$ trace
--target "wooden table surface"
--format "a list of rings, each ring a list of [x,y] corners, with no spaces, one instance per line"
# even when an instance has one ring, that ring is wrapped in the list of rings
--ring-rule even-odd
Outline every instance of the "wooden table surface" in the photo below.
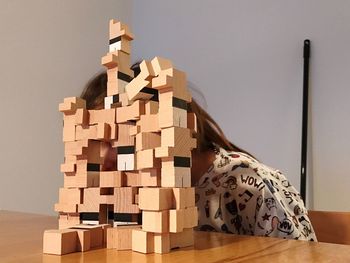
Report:
[[[101,262],[164,262],[168,263],[177,262],[181,263],[198,262],[202,263],[207,262],[320,262],[350,262],[350,246],[324,243],[310,242],[261,237],[242,236],[209,232],[195,232],[195,246],[184,249],[177,249],[168,254],[151,254],[145,255],[140,253],[129,251],[117,251],[113,249],[98,249],[82,253],[80,252],[62,256],[46,255],[42,254],[42,237],[44,229],[53,229],[57,228],[57,221],[56,217],[24,213],[5,211],[0,211],[0,262]]]

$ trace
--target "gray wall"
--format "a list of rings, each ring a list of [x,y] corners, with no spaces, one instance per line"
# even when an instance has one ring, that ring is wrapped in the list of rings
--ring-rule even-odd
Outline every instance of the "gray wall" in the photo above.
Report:
[[[1,168],[0,199],[0,209],[27,211],[38,213],[54,214],[53,207],[58,197],[58,187],[63,185],[63,177],[59,170],[59,166],[63,159],[62,126],[62,117],[58,110],[58,104],[66,97],[79,95],[85,83],[93,74],[102,69],[100,65],[100,59],[108,50],[108,21],[112,18],[119,18],[127,23],[131,23],[131,5],[130,1],[114,0],[103,1],[93,0],[88,1],[82,0],[49,0],[21,1],[2,1],[0,11],[0,69],[1,91],[0,118],[2,122],[0,133],[0,158]]]
[[[329,210],[349,210],[350,187],[350,178],[346,165],[350,160],[350,126],[349,121],[350,105],[349,101],[350,35],[350,1],[334,1],[306,0],[287,1],[273,0],[229,0],[225,1],[197,0],[188,1],[134,0],[133,5],[133,28],[136,38],[134,42],[135,59],[163,56],[172,59],[177,67],[186,71],[189,79],[207,98],[208,110],[221,126],[232,141],[255,154],[263,162],[284,172],[295,186],[299,189],[302,87],[302,48],[305,37],[312,40],[311,107],[310,161],[309,166],[314,175],[313,184],[308,190],[310,208]]]

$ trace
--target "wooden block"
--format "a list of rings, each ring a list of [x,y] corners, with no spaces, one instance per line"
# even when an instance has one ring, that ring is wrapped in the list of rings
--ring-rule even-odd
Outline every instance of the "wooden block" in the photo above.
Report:
[[[162,110],[160,109],[158,114],[159,118],[158,119],[160,128],[164,128],[173,127],[173,126],[187,128],[187,112],[186,110],[173,107],[172,107],[167,110]]]
[[[70,155],[82,155],[83,153],[83,148],[84,148],[88,147],[89,143],[92,143],[87,140],[84,140],[80,141],[67,142],[63,145],[65,146],[65,156]]]
[[[112,19],[111,19],[109,23],[109,39],[113,39],[117,37],[123,36],[129,40],[132,40],[134,37],[132,33],[130,31],[127,25],[124,24],[119,21]]]
[[[89,115],[88,110],[87,110],[84,108],[79,108],[76,110],[75,117],[75,124],[80,125],[87,125],[89,121]]]
[[[59,203],[66,204],[78,204],[82,202],[82,196],[81,189],[75,188],[71,189],[63,188],[59,188]]]
[[[109,69],[113,68],[118,67],[118,71],[122,72],[130,76],[133,76],[133,72],[130,68],[131,62],[130,58],[130,54],[128,54],[122,51],[118,50],[118,51],[108,53],[103,58],[102,56],[101,63],[102,65]]]
[[[56,203],[54,206],[55,213],[56,212],[70,213],[74,213],[78,212],[77,206],[78,206],[77,204],[61,203]]]
[[[66,229],[74,226],[80,224],[80,218],[79,213],[61,213],[60,212],[58,221],[59,229]]]
[[[198,211],[197,207],[189,207],[185,209],[184,210],[184,219],[185,217],[184,224],[184,228],[192,228],[198,225]]]
[[[146,100],[151,98],[152,96],[149,94],[143,93],[141,92],[143,88],[149,85],[150,83],[149,81],[144,79],[142,75],[140,74],[129,83],[126,85],[125,90],[128,96],[128,99],[131,101],[142,99],[144,99]]]
[[[89,110],[89,125],[92,125],[100,123],[105,123],[112,124],[116,123],[115,115],[116,113],[116,109],[112,108],[114,109],[107,109],[93,110]]]
[[[142,213],[142,230],[150,232],[159,233],[165,233],[169,232],[169,210],[157,211],[149,211],[143,210]]]
[[[169,210],[169,230],[171,233],[175,233],[182,232],[185,225],[185,222],[188,222],[188,225],[193,222],[186,219],[185,218],[185,209],[181,209],[177,210],[173,209],[171,210]]]
[[[85,159],[81,159],[83,160],[77,160],[76,163],[76,170],[77,174],[83,175],[81,174],[87,174],[87,172],[99,172],[101,167],[102,166],[98,163],[89,163],[89,161]]]
[[[76,174],[72,176],[64,175],[64,188],[79,188],[94,187],[98,187],[99,185],[99,172],[87,172],[84,174]]]
[[[120,171],[130,171],[135,170],[136,161],[135,160],[135,154],[118,154],[117,157],[117,170]]]
[[[161,186],[164,187],[191,187],[191,168],[185,167],[162,167],[161,170]]]
[[[155,133],[150,132],[146,133],[138,133],[136,136],[136,151],[151,149],[153,149],[161,146],[161,142],[160,133]]]
[[[100,172],[100,187],[121,187],[126,185],[126,176],[124,172],[118,171],[104,171]]]
[[[114,213],[130,213],[135,214],[140,213],[140,209],[139,209],[138,205],[135,204],[135,196],[138,192],[138,188],[136,187],[122,187],[118,188],[114,188]]]
[[[137,193],[135,196],[135,204],[139,204],[139,196]]]
[[[150,210],[155,211],[166,210],[171,209],[175,207],[174,203],[174,199],[173,192],[172,188],[140,188],[139,191],[139,208],[142,210]]]
[[[141,229],[141,225],[125,225],[123,226],[119,226],[107,229],[107,248],[115,248],[118,250],[127,250],[132,249],[132,230],[135,229]]]
[[[103,247],[107,247],[107,233],[108,229],[112,227],[110,224],[100,224],[101,228],[102,226],[103,234]]]
[[[126,186],[142,186],[141,179],[141,175],[139,171],[125,171],[126,181]]]
[[[188,128],[192,131],[197,132],[198,130],[197,123],[197,119],[196,115],[192,112],[188,112],[187,115],[187,128]]]
[[[73,123],[66,123],[65,121],[63,128],[63,142],[74,142],[75,140],[75,124]]]
[[[195,206],[195,188],[193,187],[189,187],[187,188],[173,188],[173,193],[175,204],[176,209],[182,209]]]
[[[80,224],[82,225],[77,225],[71,228],[71,230],[81,229],[82,230],[88,230],[90,233],[90,245],[91,249],[93,248],[102,247],[103,245],[103,229],[101,225],[86,225]]]
[[[149,169],[144,169],[140,170],[141,184],[141,186],[160,186],[161,184],[161,174],[160,169],[156,168],[153,168]]]
[[[136,120],[140,119],[140,116],[145,113],[144,101],[138,100],[134,102],[133,103],[133,104],[129,106],[116,108],[116,117],[117,123],[123,123],[132,120]]]
[[[74,252],[76,252],[77,246],[77,231],[70,229],[63,229],[59,230],[47,230],[44,232],[43,241],[43,253],[48,254],[62,255]]]
[[[142,150],[137,152],[136,155],[137,165],[137,169],[156,168],[160,168],[160,163],[161,165],[160,159],[155,158],[153,149],[148,149],[146,150]]]
[[[100,210],[100,188],[98,187],[91,187],[87,188],[84,188],[83,191],[83,203],[78,206],[79,212],[99,212]]]
[[[141,132],[159,132],[160,130],[158,119],[158,114],[153,114],[149,115],[141,115],[140,119],[137,123],[138,127],[139,125],[141,129]]]
[[[115,79],[113,80],[109,80],[108,78],[107,87],[107,96],[111,96],[125,94],[125,88],[126,86],[129,82],[125,80],[121,79],[118,78],[118,68],[114,68],[113,71],[115,75],[113,78]],[[119,97],[119,101],[123,103],[122,97]],[[108,72],[111,70],[109,69],[107,72]],[[111,108],[113,108],[112,106]]]
[[[177,233],[170,233],[170,245],[171,249],[176,248],[180,248],[184,247],[191,246],[195,243],[194,242],[193,228],[188,228],[190,229],[185,229],[181,232]]]
[[[145,102],[145,114],[148,115],[153,114],[157,114],[159,110],[159,102],[155,101],[150,101],[152,100]]]
[[[133,136],[131,136],[130,131],[135,125],[132,123],[122,123],[118,124],[118,140],[115,140],[111,141],[111,146],[114,147],[135,145],[135,137]]]
[[[130,101],[128,95],[125,91],[123,93],[119,94],[119,99],[121,103],[122,108],[123,107],[130,106],[132,103],[131,99]],[[126,87],[126,85],[130,84],[128,82],[124,87],[124,91]]]
[[[82,252],[90,250],[91,240],[90,240],[91,238],[90,231],[85,229],[75,229],[77,232],[77,237],[78,235],[77,242],[77,251],[81,251]]]
[[[128,38],[124,36],[119,36],[121,37],[111,39],[109,45],[109,52],[114,52],[120,50],[124,52],[125,53],[130,54],[131,52],[131,42]]]
[[[154,234],[150,232],[146,232],[140,229],[133,229],[132,232],[132,250],[135,251],[143,253],[153,253],[154,251]]]
[[[141,129],[140,126],[136,125],[130,128],[130,135],[133,136],[138,135],[136,134],[140,133]]]
[[[161,132],[161,147],[165,146],[174,147],[185,149],[192,149],[196,147],[196,139],[195,139],[191,137],[191,133],[189,129],[180,127],[169,127],[171,128],[162,129]]]
[[[62,172],[75,172],[76,170],[76,168],[75,163],[63,163],[62,165],[61,163],[60,170]]]
[[[59,111],[64,113],[65,114],[74,114],[78,108],[86,108],[86,101],[78,97],[67,97],[69,98],[65,98],[63,102],[59,104]]]
[[[160,72],[167,69],[172,68],[172,62],[169,60],[160,57],[156,57],[152,59],[151,63],[154,73],[154,75],[156,75],[160,74]]]
[[[143,78],[144,79],[149,81],[154,77],[157,75],[154,71],[151,61],[149,61],[143,60],[140,64],[140,74]]]
[[[177,156],[190,157],[192,156],[191,151],[190,149],[185,149],[178,147],[174,147],[163,146],[155,148],[155,154],[156,158],[172,157]]]
[[[170,234],[168,233],[154,233],[154,252],[157,253],[162,254],[171,252],[170,251]]]

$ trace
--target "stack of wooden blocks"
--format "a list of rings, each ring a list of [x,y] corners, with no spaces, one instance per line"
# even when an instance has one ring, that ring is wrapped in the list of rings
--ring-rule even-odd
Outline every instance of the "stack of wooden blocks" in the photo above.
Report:
[[[120,250],[130,249],[144,253],[167,253],[173,248],[193,245],[193,227],[197,226],[198,218],[194,190],[191,186],[191,152],[196,146],[196,141],[193,135],[196,131],[196,120],[194,114],[189,111],[188,106],[191,101],[191,96],[187,89],[185,73],[174,68],[169,60],[156,57],[150,61],[141,61],[140,72],[134,79],[134,74],[130,67],[130,44],[133,36],[127,26],[114,20],[110,20],[110,29],[109,53],[102,58],[102,63],[107,69],[108,80],[107,87],[107,95],[104,100],[104,109],[87,110],[85,101],[79,98],[67,98],[59,105],[59,109],[64,115],[63,140],[65,144],[65,161],[60,170],[64,173],[64,187],[59,189],[59,202],[54,206],[59,215],[59,229],[44,231],[44,253],[60,255],[100,247],[114,248]]]

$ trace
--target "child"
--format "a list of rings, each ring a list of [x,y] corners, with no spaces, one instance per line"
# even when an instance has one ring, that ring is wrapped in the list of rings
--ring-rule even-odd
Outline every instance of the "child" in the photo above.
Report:
[[[219,231],[228,233],[288,238],[293,239],[316,241],[316,237],[305,207],[300,195],[280,171],[267,166],[261,163],[250,154],[232,143],[228,140],[216,122],[193,100],[190,105],[191,111],[196,114],[198,130],[196,134],[198,146],[192,153],[192,168],[191,172],[192,184],[196,189],[196,203],[199,213],[199,225],[196,229],[210,231]],[[81,96],[86,101],[88,109],[101,109],[107,92],[107,73],[101,73],[91,80],[86,87]],[[136,75],[139,71],[138,64],[134,64],[133,69]],[[108,170],[108,163],[105,163],[104,168]]]

